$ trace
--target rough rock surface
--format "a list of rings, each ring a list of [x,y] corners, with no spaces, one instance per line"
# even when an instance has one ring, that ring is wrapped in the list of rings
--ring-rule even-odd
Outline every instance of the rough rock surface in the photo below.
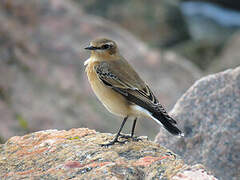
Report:
[[[236,180],[240,178],[240,158],[239,154],[240,150],[240,67],[232,69],[216,74],[210,75],[199,80],[181,97],[171,112],[171,113],[178,121],[185,133],[185,138],[178,140],[174,137],[170,136],[162,131],[159,134],[156,139],[159,143],[171,149],[175,149],[178,154],[182,156],[189,163],[193,163],[198,162],[202,163],[212,171],[219,179],[231,179]]]
[[[176,180],[181,179],[197,179],[216,180],[215,177],[207,172],[202,165],[191,166],[184,164],[183,160],[177,155],[165,148],[142,137],[142,141],[135,142],[129,141],[124,144],[117,144],[110,147],[101,147],[99,144],[105,143],[113,138],[113,134],[105,134],[99,133],[93,130],[81,128],[83,129],[72,129],[68,131],[49,130],[37,132],[20,137],[20,136],[13,137],[4,144],[0,145],[0,178],[3,179],[172,179]]]
[[[198,69],[190,63],[172,53],[167,53],[161,54],[146,47],[144,43],[140,41],[117,25],[103,19],[85,14],[73,1],[57,0],[47,0],[41,1],[29,0],[7,1],[3,0],[0,4],[0,115],[0,135],[6,139],[14,135],[20,135],[24,132],[55,128],[61,129],[84,126],[106,132],[115,132],[121,121],[114,121],[117,117],[112,115],[98,102],[89,85],[84,70],[83,62],[88,58],[89,54],[84,49],[88,44],[90,40],[100,36],[108,37],[116,40],[120,47],[121,52],[137,69],[152,88],[156,95],[160,100],[162,104],[169,108],[194,81],[200,77]],[[143,135],[143,132],[148,132],[147,136],[155,136],[158,130],[153,121],[139,121],[136,132]],[[177,83],[182,79],[181,85]],[[151,133],[146,130],[152,129]]]

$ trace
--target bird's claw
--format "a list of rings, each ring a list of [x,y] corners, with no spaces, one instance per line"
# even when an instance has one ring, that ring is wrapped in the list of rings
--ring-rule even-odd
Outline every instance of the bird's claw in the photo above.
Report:
[[[142,141],[142,139],[138,137],[135,137],[130,135],[120,134],[120,136],[118,137],[128,139],[132,139],[132,141]]]
[[[127,143],[127,140],[123,141],[115,140],[111,141],[109,143],[105,144],[99,144],[103,147],[108,147],[115,144],[115,143],[124,144],[126,141]]]
[[[133,137],[131,135],[121,134],[118,136],[121,138],[129,139]]]

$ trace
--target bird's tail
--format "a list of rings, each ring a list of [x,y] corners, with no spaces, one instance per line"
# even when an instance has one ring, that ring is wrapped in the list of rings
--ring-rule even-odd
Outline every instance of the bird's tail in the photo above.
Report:
[[[131,102],[137,105],[141,108],[143,108],[143,111],[147,111],[148,116],[152,117],[156,122],[163,125],[171,134],[175,135],[184,136],[184,132],[183,134],[177,127],[177,123],[174,119],[170,117],[163,107],[156,99],[152,93],[151,92],[152,97],[154,97],[154,101],[157,101],[153,103],[154,102],[149,103],[149,101],[145,101],[135,95],[117,88],[114,88],[114,90],[120,93],[125,97]]]
[[[180,136],[184,136],[184,132],[183,134],[182,131],[177,128],[176,124],[177,124],[175,120],[171,118],[168,114],[163,113],[156,111],[158,112],[153,112],[152,115],[153,119],[156,121],[161,123],[166,129],[166,130],[170,132],[171,134]]]

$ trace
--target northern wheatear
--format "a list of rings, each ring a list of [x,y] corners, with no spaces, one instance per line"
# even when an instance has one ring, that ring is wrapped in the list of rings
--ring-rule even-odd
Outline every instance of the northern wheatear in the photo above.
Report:
[[[125,117],[118,132],[113,141],[106,144],[107,146],[119,142],[118,137],[121,136],[125,136],[120,134],[123,127],[126,121],[130,116],[135,117],[132,127],[131,137],[133,138],[137,117],[143,116],[152,118],[157,122],[163,125],[168,131],[174,135],[185,136],[177,127],[177,122],[169,116],[163,107],[158,101],[148,86],[139,76],[135,71],[129,64],[120,54],[117,46],[115,42],[109,39],[101,38],[102,39],[97,39],[91,42],[89,46],[84,49],[91,50],[91,55],[89,59],[85,61],[87,76],[92,88],[94,92],[98,98],[107,109],[112,113],[118,116]]]

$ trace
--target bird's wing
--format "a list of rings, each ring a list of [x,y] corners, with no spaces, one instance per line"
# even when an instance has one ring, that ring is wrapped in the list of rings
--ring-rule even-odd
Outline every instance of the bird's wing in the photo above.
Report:
[[[108,86],[117,92],[121,94],[130,102],[138,105],[146,109],[151,113],[155,113],[156,111],[160,113],[164,116],[169,117],[169,121],[174,124],[176,124],[176,121],[171,118],[169,116],[165,110],[158,101],[148,86],[139,76],[135,71],[128,63],[126,60],[122,59],[118,61],[112,61],[104,62],[104,61],[97,64],[94,67],[99,79],[107,86]]]
[[[115,61],[101,62],[94,67],[97,74],[100,80],[106,85],[114,89],[118,89],[118,91],[122,91],[119,93],[124,93],[124,94],[128,93],[132,93],[136,92],[136,96],[140,98],[144,98],[154,104],[158,101],[157,100],[151,91],[145,83],[138,75],[128,63],[126,60],[118,60],[120,61]]]

